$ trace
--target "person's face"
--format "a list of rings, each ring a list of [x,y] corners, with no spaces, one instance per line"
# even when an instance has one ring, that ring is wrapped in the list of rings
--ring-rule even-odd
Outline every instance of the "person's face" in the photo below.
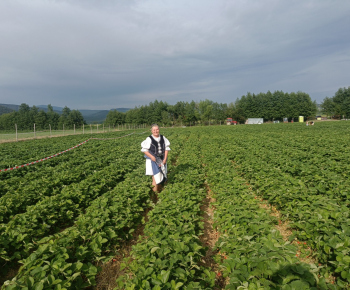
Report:
[[[158,137],[159,137],[159,127],[157,126],[153,126],[151,131],[153,136]]]

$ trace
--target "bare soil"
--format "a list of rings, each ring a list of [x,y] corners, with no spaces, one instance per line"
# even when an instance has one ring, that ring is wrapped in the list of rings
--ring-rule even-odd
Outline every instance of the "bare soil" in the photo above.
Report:
[[[205,267],[211,270],[216,273],[215,289],[223,289],[227,283],[226,279],[222,277],[218,264],[215,262],[214,257],[218,252],[215,245],[219,238],[219,232],[213,228],[213,218],[215,209],[212,204],[216,200],[212,197],[212,193],[208,185],[206,184],[207,195],[202,204],[200,209],[203,213],[203,217],[204,227],[203,234],[199,238],[203,246],[207,248],[206,254],[201,260],[201,266]]]

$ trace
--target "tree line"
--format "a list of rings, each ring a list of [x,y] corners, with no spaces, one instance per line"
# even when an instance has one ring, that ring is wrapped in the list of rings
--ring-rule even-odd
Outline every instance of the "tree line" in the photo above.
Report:
[[[281,91],[276,91],[272,94],[269,90],[267,93],[260,93],[256,95],[249,93],[236,101],[236,110],[245,118],[262,118],[267,121],[272,121],[277,120],[281,121],[286,117],[289,121],[296,120],[299,116],[310,117],[315,117],[317,110],[317,105],[315,101],[313,102],[308,94],[303,92],[291,93],[285,93]]]
[[[108,126],[114,126],[126,124],[132,124],[137,125],[157,123],[164,126],[177,125],[195,125],[199,124],[203,125],[224,123],[227,118],[232,118],[240,123],[244,123],[247,118],[262,118],[266,121],[272,121],[277,120],[282,121],[287,117],[289,121],[296,120],[300,115],[309,118],[314,118],[317,112],[317,106],[316,102],[311,100],[310,96],[306,93],[300,92],[285,93],[282,91],[269,92],[265,93],[254,94],[248,93],[239,98],[234,102],[228,104],[224,103],[218,103],[207,99],[202,101],[197,102],[193,101],[189,102],[179,101],[175,105],[171,105],[165,102],[156,100],[146,105],[136,107],[125,112],[120,112],[116,110],[110,110],[104,123]],[[21,104],[18,111],[7,113],[0,115],[0,130],[13,130],[16,123],[20,130],[32,130],[34,122],[38,130],[49,129],[49,124],[53,130],[62,129],[63,125],[69,130],[75,126],[81,126],[86,123],[81,113],[77,110],[71,110],[67,107],[63,108],[62,115],[54,111],[52,106],[48,105],[47,112],[34,106],[30,107],[26,104]],[[350,118],[350,87],[344,88],[339,89],[332,98],[326,97],[321,105],[322,112],[330,116],[346,118]]]
[[[76,110],[70,110],[67,106],[63,108],[62,113],[60,114],[54,111],[52,106],[48,104],[47,112],[35,106],[31,107],[23,102],[19,107],[19,111],[14,111],[0,115],[0,130],[13,130],[16,124],[19,130],[33,130],[33,125],[34,123],[37,130],[43,130],[51,128],[53,130],[63,129],[63,124],[65,129],[71,129],[75,126],[81,126],[86,123],[80,111]]]
[[[199,122],[206,124],[210,121],[212,122],[224,120],[229,113],[230,107],[226,104],[218,103],[208,100],[197,102],[187,102],[179,101],[174,105],[170,105],[165,102],[156,100],[147,105],[136,107],[127,111],[125,114],[112,109],[107,115],[105,123],[106,125],[129,124],[136,124],[136,125],[157,123],[165,126],[174,125],[193,125]]]
[[[345,88],[339,88],[339,89],[332,98],[326,97],[321,105],[322,110],[327,116],[331,116],[335,118],[350,118],[350,87],[347,88],[343,87]]]
[[[281,91],[276,91],[272,93],[268,91],[267,93],[260,93],[256,95],[249,93],[236,100],[236,102],[228,104],[214,102],[210,100],[206,100],[198,102],[186,102],[180,101],[174,105],[170,105],[165,102],[156,100],[148,105],[136,107],[124,113],[112,109],[108,114],[105,123],[107,125],[113,125],[129,123],[138,125],[156,123],[167,126],[172,125],[195,125],[199,123],[204,125],[211,124],[217,124],[225,122],[226,118],[232,118],[240,123],[244,123],[247,118],[264,118],[264,121],[284,120],[282,118],[296,119],[300,116],[310,117],[314,117],[317,111],[317,107],[316,102],[313,102],[308,94],[302,92],[292,93],[285,93]]]

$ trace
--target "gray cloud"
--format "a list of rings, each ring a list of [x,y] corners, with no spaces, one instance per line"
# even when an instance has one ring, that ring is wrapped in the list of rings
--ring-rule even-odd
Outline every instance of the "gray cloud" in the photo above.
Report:
[[[350,41],[348,35],[350,2],[340,0],[336,1],[285,1],[271,0],[265,1],[251,0],[229,1],[222,0],[178,1],[139,0],[131,1],[96,1],[8,0],[0,2],[0,99],[2,103],[26,103],[30,105],[49,104],[81,109],[128,107],[146,104],[156,99],[173,103],[184,100],[202,100],[206,98],[216,101],[230,103],[248,92],[255,93],[278,90],[287,92],[302,91],[309,93],[312,99],[321,102],[324,97],[333,95],[339,87],[349,86],[348,73],[350,66]]]

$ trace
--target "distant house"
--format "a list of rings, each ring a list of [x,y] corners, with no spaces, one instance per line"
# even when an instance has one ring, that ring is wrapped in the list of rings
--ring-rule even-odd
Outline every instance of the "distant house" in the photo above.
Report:
[[[322,120],[323,121],[327,120],[327,117],[317,116],[316,115],[316,120],[321,121]]]
[[[246,124],[263,124],[263,118],[248,118],[245,123]]]

